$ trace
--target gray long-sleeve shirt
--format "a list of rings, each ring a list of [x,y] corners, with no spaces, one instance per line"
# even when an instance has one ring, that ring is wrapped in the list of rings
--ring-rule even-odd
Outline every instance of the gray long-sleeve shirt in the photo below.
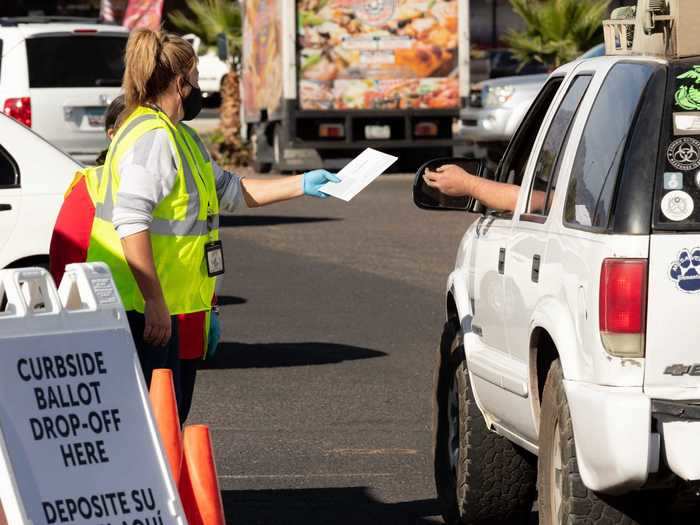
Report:
[[[153,219],[153,210],[172,190],[177,179],[178,155],[166,129],[158,129],[143,134],[122,157],[119,166],[121,180],[113,213],[113,224],[119,236],[123,238],[148,229]],[[212,160],[220,209],[224,211],[234,211],[242,201],[241,178],[224,170]]]

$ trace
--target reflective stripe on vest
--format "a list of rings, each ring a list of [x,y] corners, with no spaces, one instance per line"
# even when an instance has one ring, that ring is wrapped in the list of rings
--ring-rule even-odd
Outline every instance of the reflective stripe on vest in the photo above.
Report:
[[[126,310],[143,311],[144,301],[122,251],[121,242],[112,224],[114,208],[121,180],[119,165],[122,159],[145,133],[159,129],[165,129],[178,156],[176,181],[171,191],[153,210],[153,219],[149,228],[156,267],[168,308],[171,315],[210,310],[215,280],[207,276],[204,260],[206,242],[218,239],[219,213],[215,176],[208,154],[194,132],[181,125],[175,127],[164,114],[153,109],[141,107],[136,110],[121,127],[109,148],[103,175],[100,180],[88,260],[103,260],[109,264]],[[119,195],[120,202],[128,201],[129,195]]]

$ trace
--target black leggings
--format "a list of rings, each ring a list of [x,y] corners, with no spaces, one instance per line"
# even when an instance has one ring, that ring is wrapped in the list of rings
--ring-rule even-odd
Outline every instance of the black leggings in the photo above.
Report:
[[[176,317],[171,317],[172,333],[170,340],[164,347],[156,347],[145,342],[143,338],[145,323],[144,315],[135,311],[128,311],[127,316],[146,384],[150,388],[152,374],[154,369],[163,368],[172,370],[180,423],[184,424],[191,407],[199,359],[187,360],[180,360],[179,355],[178,324]]]

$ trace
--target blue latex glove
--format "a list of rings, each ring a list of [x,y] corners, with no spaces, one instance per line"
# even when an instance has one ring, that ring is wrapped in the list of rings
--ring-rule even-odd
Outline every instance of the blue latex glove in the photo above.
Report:
[[[318,169],[303,174],[303,190],[305,195],[320,198],[326,198],[329,196],[319,190],[320,188],[328,182],[340,182],[340,179],[335,175],[323,169]]]

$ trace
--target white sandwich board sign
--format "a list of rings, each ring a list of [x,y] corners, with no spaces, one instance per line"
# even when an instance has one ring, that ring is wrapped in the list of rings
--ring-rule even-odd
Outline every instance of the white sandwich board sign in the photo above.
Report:
[[[130,525],[184,525],[186,520],[160,441],[125,314],[108,268],[101,263],[69,265],[58,292],[46,270],[38,268],[0,271],[0,465],[0,501],[9,524]]]

